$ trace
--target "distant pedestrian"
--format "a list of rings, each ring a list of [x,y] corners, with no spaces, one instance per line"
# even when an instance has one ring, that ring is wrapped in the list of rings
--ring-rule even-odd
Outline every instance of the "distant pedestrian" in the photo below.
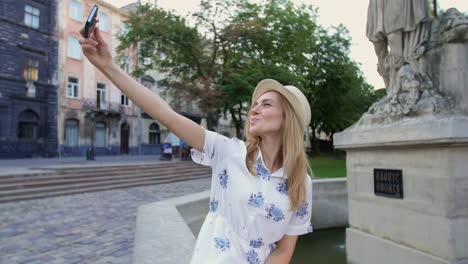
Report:
[[[195,162],[213,167],[210,201],[210,210],[199,233],[191,263],[289,263],[293,254],[298,236],[313,231],[310,224],[312,203],[312,183],[307,171],[308,165],[303,142],[303,133],[311,118],[311,111],[307,100],[301,91],[293,86],[284,86],[274,80],[269,79],[261,81],[257,86],[252,97],[252,105],[245,124],[245,142],[209,131],[187,118],[177,113],[157,95],[139,83],[116,65],[108,48],[101,35],[99,28],[95,28],[88,39],[80,38],[80,43],[87,58],[100,70],[125,94],[144,111],[164,125],[193,148],[192,157]]]

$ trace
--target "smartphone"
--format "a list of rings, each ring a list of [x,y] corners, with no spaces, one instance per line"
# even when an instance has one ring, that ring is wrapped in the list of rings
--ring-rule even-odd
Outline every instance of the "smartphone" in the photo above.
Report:
[[[87,18],[85,25],[83,34],[84,38],[88,38],[90,31],[95,25],[98,12],[98,6],[96,5],[94,5],[91,10]]]

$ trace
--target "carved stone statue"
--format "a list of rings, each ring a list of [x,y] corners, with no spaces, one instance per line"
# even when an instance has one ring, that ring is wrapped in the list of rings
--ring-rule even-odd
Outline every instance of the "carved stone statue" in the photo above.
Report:
[[[459,105],[458,102],[468,102],[468,98],[457,99],[458,95],[468,95],[468,92],[461,91],[464,84],[450,82],[451,74],[457,76],[459,69],[465,69],[463,61],[458,60],[460,65],[452,65],[457,69],[449,71],[447,66],[448,55],[453,56],[455,49],[463,49],[451,43],[462,43],[463,46],[468,45],[468,18],[455,9],[449,9],[438,18],[431,17],[429,13],[429,4],[427,0],[370,0],[368,9],[367,36],[374,46],[375,52],[378,58],[378,71],[384,80],[387,92],[386,97],[373,104],[356,125],[388,123],[410,117],[432,114],[453,113]],[[461,106],[466,110],[468,106]],[[459,87],[455,89],[450,86]]]
[[[428,0],[371,0],[369,6],[368,11],[367,28],[366,32],[369,39],[373,44],[378,58],[378,71],[384,79],[388,94],[392,94],[397,92],[400,87],[398,85],[398,70],[406,64],[410,64],[414,71],[424,73],[420,68],[418,60],[425,52],[429,34],[429,24],[430,20]]]

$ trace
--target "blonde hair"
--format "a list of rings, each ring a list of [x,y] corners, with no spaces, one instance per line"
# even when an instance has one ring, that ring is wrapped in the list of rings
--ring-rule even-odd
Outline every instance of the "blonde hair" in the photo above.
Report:
[[[288,196],[290,200],[291,210],[295,211],[306,202],[306,181],[307,173],[310,168],[307,159],[303,139],[304,132],[298,118],[295,114],[293,108],[283,95],[279,94],[280,96],[285,118],[280,131],[282,140],[281,144],[282,156],[282,164],[285,174],[288,175]],[[256,176],[256,172],[254,170],[254,163],[258,153],[258,149],[262,139],[249,133],[251,111],[249,113],[244,128],[245,133],[247,153],[246,156],[246,165],[250,173]]]

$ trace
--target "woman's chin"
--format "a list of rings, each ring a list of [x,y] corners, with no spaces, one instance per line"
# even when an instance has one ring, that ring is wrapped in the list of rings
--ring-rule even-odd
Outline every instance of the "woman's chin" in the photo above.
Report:
[[[249,133],[253,136],[259,136],[260,133],[259,133],[258,129],[256,129],[251,127],[249,130]]]

